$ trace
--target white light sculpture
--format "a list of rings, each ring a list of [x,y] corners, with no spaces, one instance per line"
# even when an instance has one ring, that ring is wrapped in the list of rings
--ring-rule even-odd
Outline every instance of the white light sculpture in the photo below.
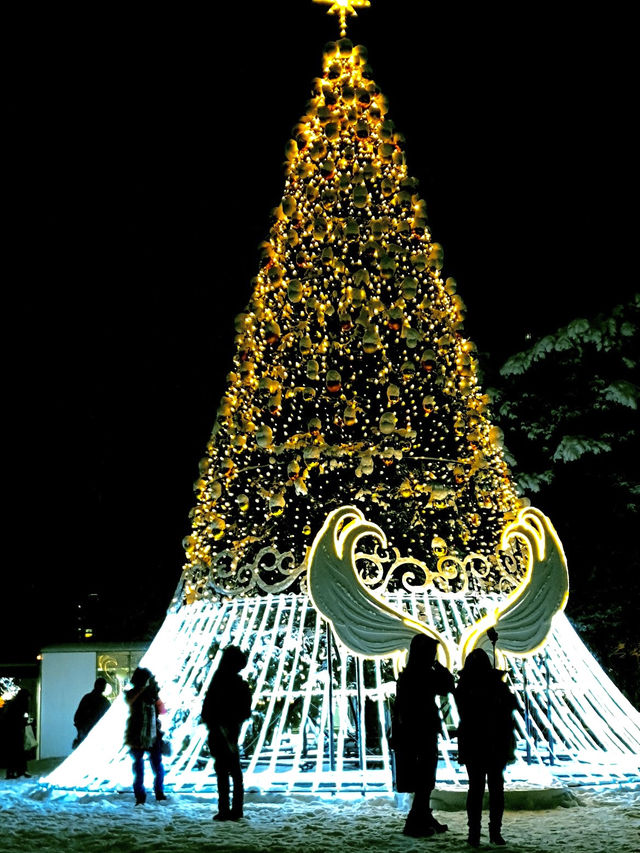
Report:
[[[469,651],[489,619],[498,625],[519,598],[516,593],[505,600],[469,593],[442,593],[434,588],[361,599],[369,609],[361,629],[351,636],[348,622],[331,624],[340,642],[332,642],[324,615],[345,613],[344,598],[352,595],[354,583],[370,594],[354,571],[355,563],[370,556],[353,550],[360,535],[382,534],[351,507],[333,513],[317,536],[311,557],[310,585],[320,611],[305,595],[284,594],[238,598],[222,603],[196,602],[171,612],[141,663],[157,674],[170,715],[165,723],[174,752],[166,761],[169,790],[207,793],[216,789],[212,762],[206,751],[206,730],[198,720],[203,698],[223,647],[233,642],[249,652],[247,671],[252,677],[254,718],[243,731],[244,769],[247,789],[348,795],[392,791],[391,758],[386,736],[390,719],[390,701],[395,689],[392,657],[420,630],[439,638],[454,662]],[[640,715],[618,691],[577,637],[558,605],[565,600],[563,573],[556,568],[558,583],[549,598],[557,609],[542,649],[537,632],[533,632],[539,650],[527,649],[527,657],[503,651],[505,665],[520,704],[516,716],[519,744],[516,764],[507,769],[507,784],[541,786],[565,782],[589,784],[640,779]],[[127,710],[121,697],[86,740],[46,781],[53,786],[89,791],[122,790],[131,785],[130,757],[121,743]],[[526,530],[533,516],[540,523],[531,543],[532,565],[524,590],[541,565],[546,573],[549,554],[561,549],[546,519],[540,512],[526,509],[512,529]],[[455,708],[453,704],[444,720],[448,723],[438,774],[438,786],[464,786],[467,778],[456,762]],[[315,584],[313,562],[326,547],[331,549],[321,560],[332,563],[348,555],[341,568],[354,574],[345,586]],[[382,624],[400,632],[400,638],[376,655],[375,623],[382,616]],[[359,646],[360,655],[353,654],[345,643]],[[218,649],[212,662],[209,657],[210,648]]]

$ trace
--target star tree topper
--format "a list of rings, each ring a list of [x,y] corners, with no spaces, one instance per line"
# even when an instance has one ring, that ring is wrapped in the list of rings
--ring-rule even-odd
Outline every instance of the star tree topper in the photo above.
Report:
[[[346,36],[346,18],[347,14],[357,16],[356,8],[366,8],[370,6],[370,0],[313,0],[313,2],[331,6],[330,7],[327,14],[337,14],[340,18],[340,37]]]

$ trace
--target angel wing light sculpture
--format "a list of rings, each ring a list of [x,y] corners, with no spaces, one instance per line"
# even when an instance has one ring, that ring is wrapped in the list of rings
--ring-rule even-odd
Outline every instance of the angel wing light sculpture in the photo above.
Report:
[[[489,653],[492,646],[487,633],[492,628],[499,633],[495,649],[498,654],[505,652],[521,657],[535,653],[544,643],[550,631],[554,617],[564,609],[568,598],[569,586],[566,558],[558,535],[550,520],[539,509],[528,507],[521,510],[516,521],[506,527],[502,535],[501,545],[505,550],[515,538],[526,542],[528,552],[527,569],[523,582],[507,599],[482,619],[467,629],[460,641],[460,652],[461,664],[473,648],[482,647]]]
[[[330,624],[338,640],[354,653],[366,657],[394,657],[408,648],[412,638],[418,633],[424,633],[438,640],[450,666],[453,651],[438,632],[393,607],[365,586],[359,576],[355,563],[355,548],[359,539],[367,535],[375,537],[383,547],[387,546],[386,536],[380,527],[365,520],[363,513],[354,506],[344,506],[331,512],[314,540],[309,557],[308,580],[310,597],[315,607]],[[564,609],[568,596],[568,575],[565,555],[556,531],[548,518],[539,510],[529,507],[521,510],[516,520],[505,529],[500,546],[506,550],[517,537],[528,549],[527,572],[521,585],[504,601],[467,629],[460,637],[455,663],[462,664],[470,651],[480,646],[491,652],[490,629],[499,632],[495,652],[522,656],[535,653],[543,644],[551,629],[553,618]]]
[[[331,512],[314,540],[309,558],[308,581],[310,598],[316,608],[331,625],[336,637],[352,652],[365,657],[395,657],[407,650],[413,637],[422,632],[441,642],[447,666],[450,662],[448,647],[440,635],[428,626],[395,609],[363,584],[355,567],[355,549],[359,538],[368,535],[375,537],[384,548],[387,544],[386,536],[380,527],[365,520],[363,513],[354,506],[344,506]]]

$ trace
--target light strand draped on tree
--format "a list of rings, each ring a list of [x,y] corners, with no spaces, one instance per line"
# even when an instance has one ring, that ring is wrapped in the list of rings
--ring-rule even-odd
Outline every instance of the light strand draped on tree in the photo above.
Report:
[[[385,528],[392,547],[402,554],[436,562],[474,552],[487,561],[477,579],[481,589],[511,588],[523,569],[497,555],[501,532],[513,520],[519,504],[501,449],[501,432],[488,421],[488,399],[478,385],[474,344],[463,333],[464,306],[452,278],[442,279],[443,249],[430,237],[425,204],[405,163],[404,139],[389,118],[387,101],[374,81],[365,48],[342,39],[325,47],[322,77],[313,82],[312,97],[287,146],[284,193],[261,251],[261,264],[247,309],[235,318],[236,354],[205,458],[201,459],[191,534],[185,538],[185,600],[242,592],[305,589],[305,558],[311,540],[331,510],[343,504],[366,504],[369,519]]]

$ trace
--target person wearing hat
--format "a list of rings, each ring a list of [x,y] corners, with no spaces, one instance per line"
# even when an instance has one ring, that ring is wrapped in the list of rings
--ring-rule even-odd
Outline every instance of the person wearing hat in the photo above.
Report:
[[[433,637],[418,633],[411,642],[407,664],[398,677],[392,724],[392,747],[395,753],[396,789],[400,792],[414,792],[413,802],[403,829],[403,834],[414,837],[424,837],[447,831],[448,827],[434,819],[430,805],[430,797],[435,785],[438,760],[438,736],[441,732],[441,719],[435,696],[445,696],[454,691],[454,681],[450,672],[436,660],[438,641]]]

